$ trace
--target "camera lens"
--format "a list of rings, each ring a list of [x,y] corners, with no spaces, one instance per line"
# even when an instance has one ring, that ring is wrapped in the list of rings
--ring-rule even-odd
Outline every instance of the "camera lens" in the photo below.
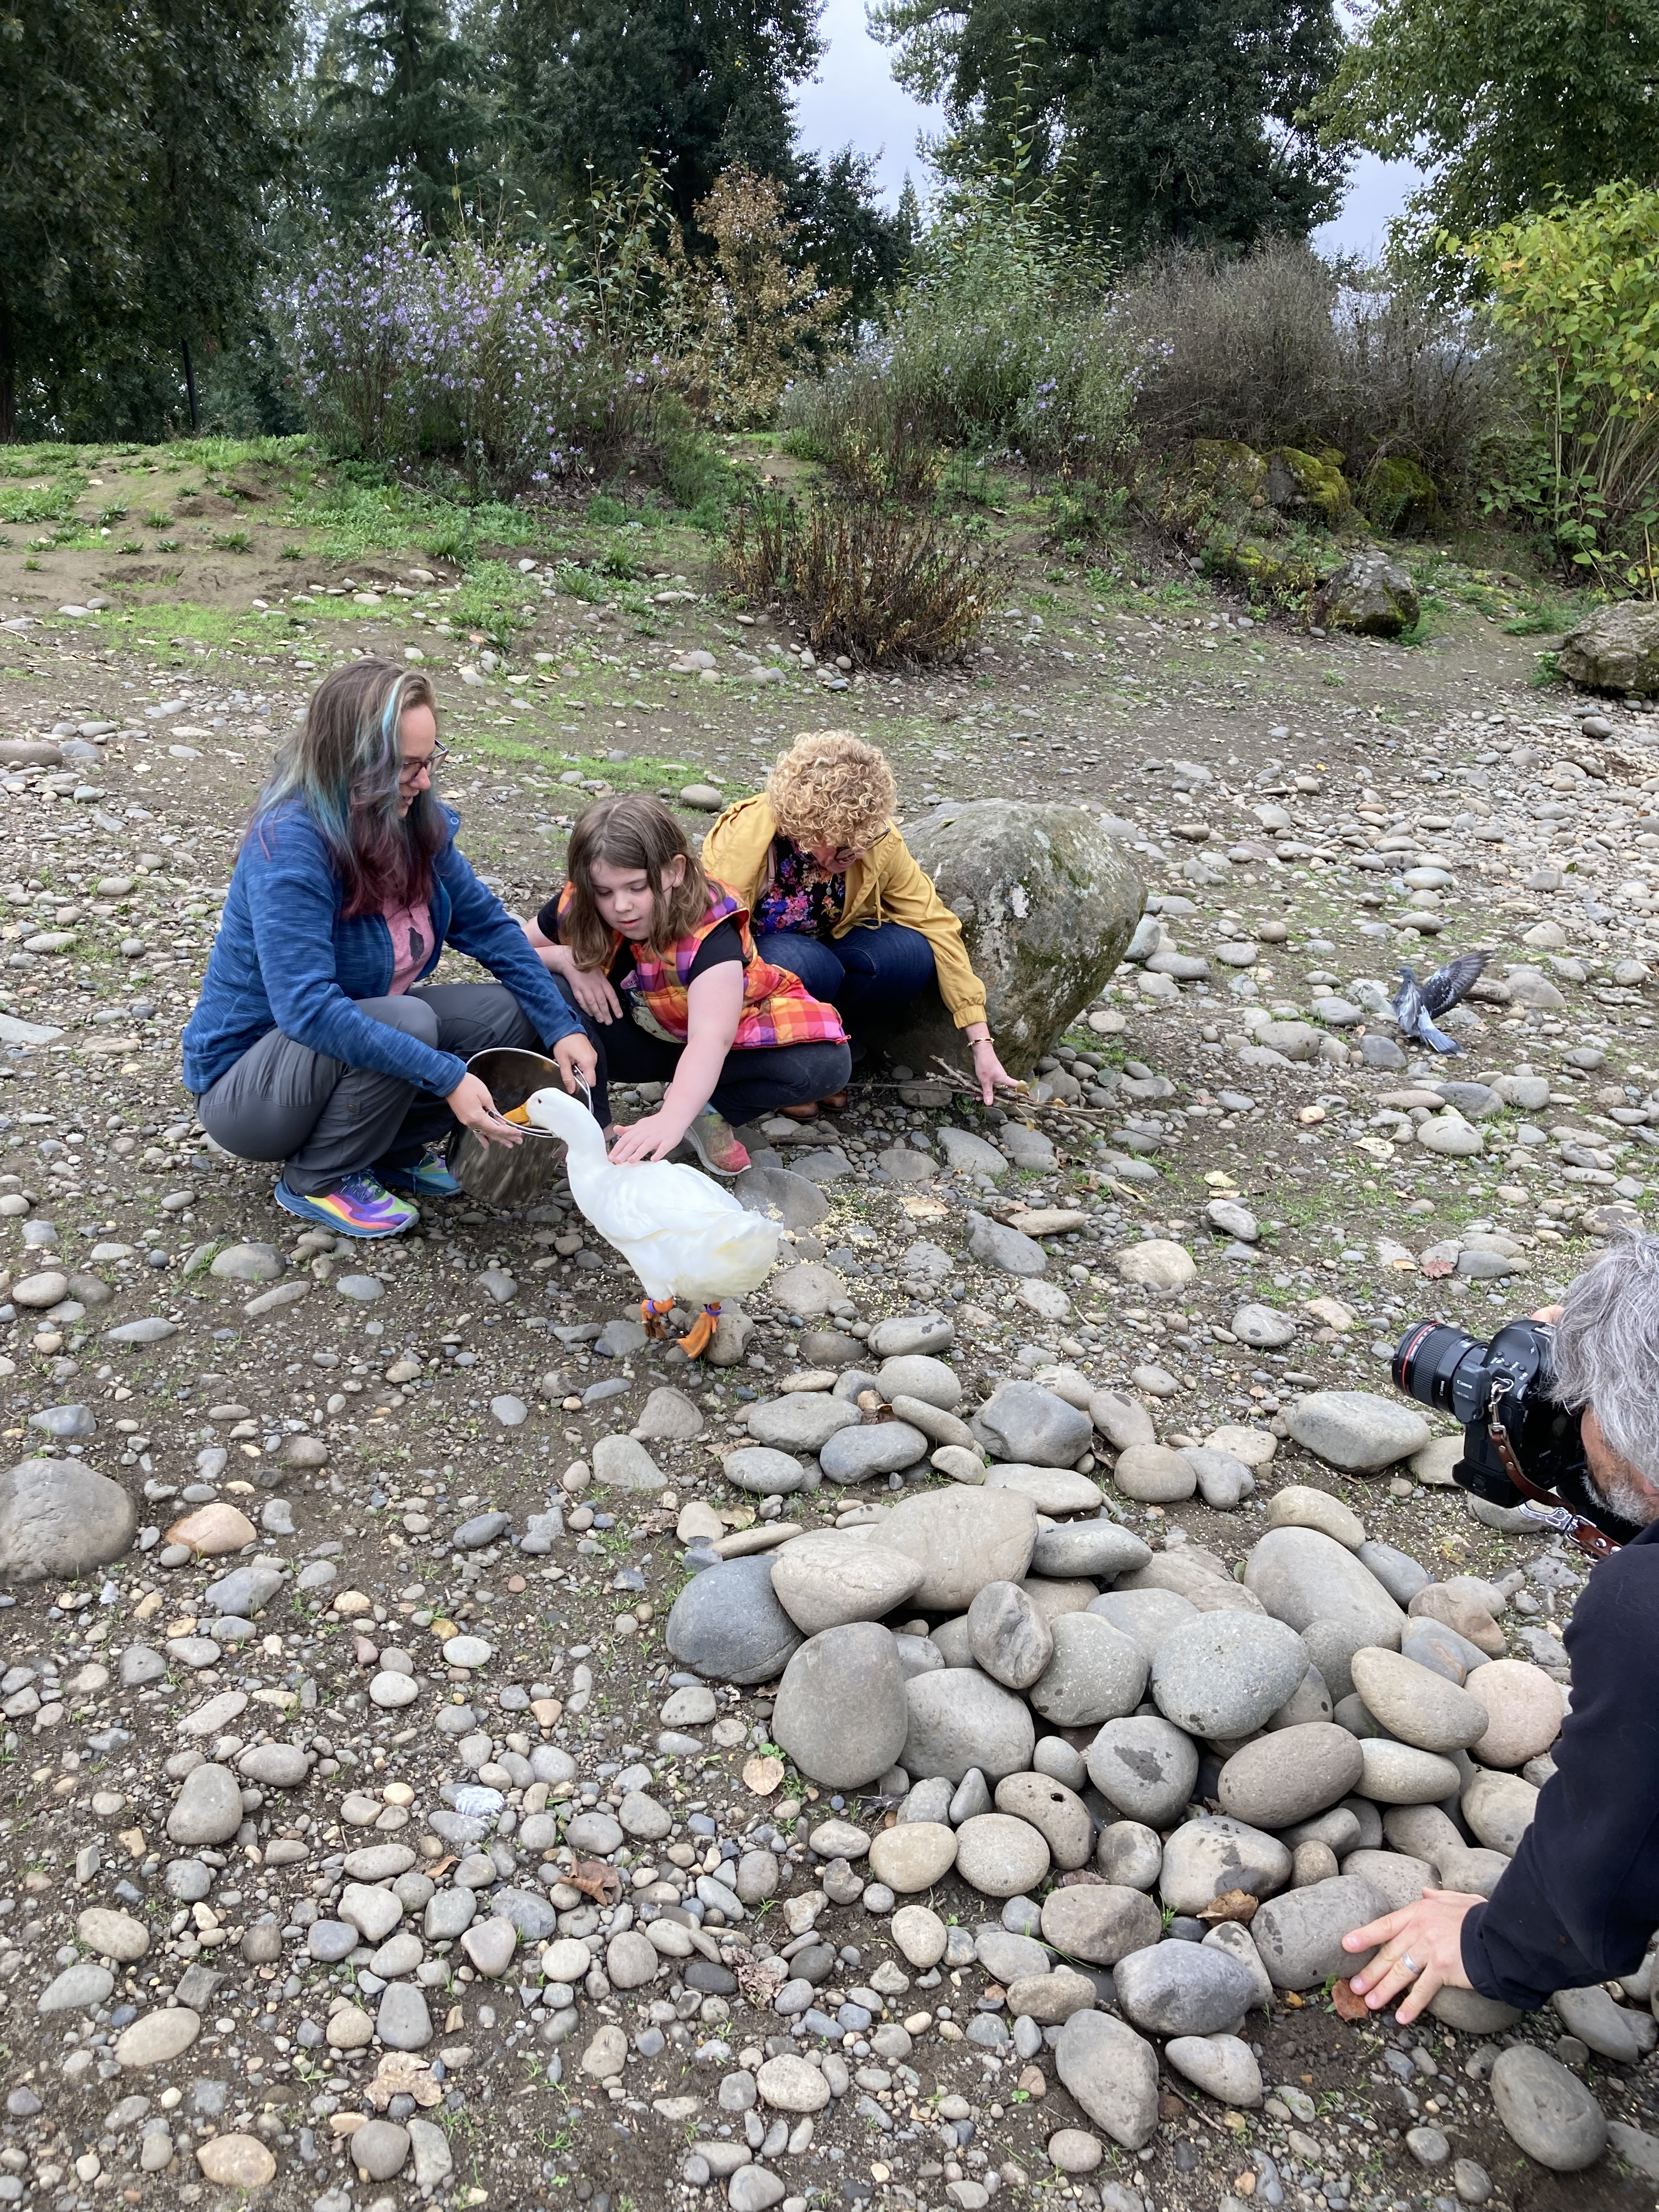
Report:
[[[1422,1404],[1451,1414],[1464,1423],[1479,1416],[1487,1395],[1486,1379],[1488,1346],[1458,1328],[1425,1322],[1414,1324],[1401,1340],[1393,1357],[1391,1372],[1396,1389]]]

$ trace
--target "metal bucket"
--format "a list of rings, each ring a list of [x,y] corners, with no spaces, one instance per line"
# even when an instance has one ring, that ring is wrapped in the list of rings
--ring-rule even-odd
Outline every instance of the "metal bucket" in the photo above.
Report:
[[[527,1125],[517,1146],[496,1142],[486,1146],[471,1129],[459,1129],[450,1140],[447,1154],[448,1169],[470,1195],[483,1203],[506,1210],[519,1210],[540,1202],[562,1176],[566,1149],[562,1139]],[[544,1088],[564,1085],[562,1073],[552,1059],[526,1049],[497,1047],[476,1054],[468,1063],[468,1070],[488,1086],[498,1112],[507,1113]]]

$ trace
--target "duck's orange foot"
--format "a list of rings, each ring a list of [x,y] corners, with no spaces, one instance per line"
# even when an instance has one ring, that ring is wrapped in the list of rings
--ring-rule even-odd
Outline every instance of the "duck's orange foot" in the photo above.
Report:
[[[710,1345],[716,1333],[720,1316],[718,1308],[706,1308],[698,1316],[687,1333],[679,1341],[679,1348],[690,1360],[699,1357]]]
[[[674,1299],[672,1296],[662,1300],[641,1299],[639,1309],[641,1319],[649,1338],[660,1340],[665,1334],[665,1318],[672,1309]]]

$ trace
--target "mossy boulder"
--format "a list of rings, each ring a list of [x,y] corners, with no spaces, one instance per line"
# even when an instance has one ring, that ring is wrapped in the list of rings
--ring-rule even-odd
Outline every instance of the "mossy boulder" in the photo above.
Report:
[[[1414,625],[1419,615],[1419,601],[1411,575],[1379,547],[1365,547],[1354,554],[1315,591],[1308,609],[1310,623],[1332,629],[1382,638],[1395,638]]]
[[[1266,497],[1275,508],[1291,517],[1315,520],[1334,530],[1352,520],[1352,492],[1335,460],[1283,445],[1267,454]]]
[[[1659,605],[1645,599],[1626,601],[1601,607],[1568,633],[1559,651],[1558,664],[1561,675],[1571,682],[1592,690],[1647,697],[1659,695]]]
[[[1259,505],[1266,496],[1268,472],[1267,460],[1247,444],[1235,441],[1201,439],[1194,441],[1191,456],[1192,475],[1201,487],[1221,499]]]
[[[994,799],[943,803],[903,829],[908,848],[962,924],[967,952],[987,991],[988,1020],[1000,1056],[1012,1073],[1026,1075],[1112,976],[1142,913],[1146,889],[1130,854],[1095,813],[1072,805]],[[933,1054],[965,1069],[969,1055],[932,985],[890,1032],[890,1047],[919,1071],[929,1071]]]
[[[1434,526],[1439,516],[1438,493],[1432,479],[1418,463],[1404,457],[1389,456],[1376,458],[1367,470],[1358,489],[1358,503],[1368,520],[1376,528],[1396,535],[1419,535]]]

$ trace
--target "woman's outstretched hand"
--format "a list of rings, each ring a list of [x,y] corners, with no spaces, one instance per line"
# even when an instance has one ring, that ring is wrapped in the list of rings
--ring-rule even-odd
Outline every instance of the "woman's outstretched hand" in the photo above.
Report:
[[[574,1095],[580,1085],[591,1092],[597,1077],[598,1053],[592,1042],[582,1033],[569,1034],[557,1042],[553,1049],[553,1056],[561,1070],[567,1091]]]
[[[446,1104],[461,1127],[473,1131],[486,1146],[498,1143],[512,1146],[522,1142],[522,1131],[501,1119],[487,1085],[469,1072],[446,1098]]]
[[[1484,1900],[1473,1894],[1426,1890],[1419,1900],[1352,1932],[1342,1938],[1345,1950],[1359,1953],[1381,1946],[1370,1964],[1350,1977],[1352,1989],[1375,2012],[1399,1996],[1398,2020],[1404,2026],[1417,2018],[1441,1987],[1468,1989],[1470,1985],[1462,1963],[1461,1938],[1463,1922],[1469,1910]]]
[[[971,1041],[970,1047],[975,1078],[980,1087],[982,1103],[993,1104],[997,1089],[1018,1090],[1023,1087],[1020,1080],[1011,1076],[1002,1066],[991,1037],[987,1036]]]

